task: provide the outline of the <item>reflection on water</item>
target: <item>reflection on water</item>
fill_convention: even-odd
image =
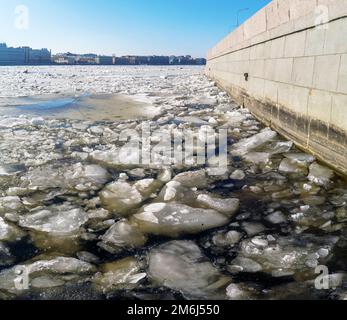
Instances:
[[[117,120],[138,119],[151,118],[158,115],[158,109],[154,107],[148,102],[139,101],[123,95],[85,95],[75,97],[64,97],[54,96],[23,98],[8,100],[4,100],[0,101],[0,115],[4,115],[17,116],[21,115],[32,116],[39,116],[47,118],[58,119],[88,120],[92,121],[111,120]]]

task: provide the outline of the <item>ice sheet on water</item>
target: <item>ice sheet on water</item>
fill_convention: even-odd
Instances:
[[[166,243],[153,249],[154,243],[146,243],[147,237],[153,233],[170,237],[187,236],[194,233],[197,240],[220,267],[233,273],[252,272],[264,272],[275,277],[291,274],[299,281],[318,263],[324,263],[332,256],[341,263],[341,258],[332,249],[333,245],[323,241],[330,234],[345,234],[347,192],[343,183],[315,165],[315,158],[311,155],[299,153],[290,141],[283,141],[270,129],[264,129],[248,110],[240,108],[224,93],[202,75],[203,68],[185,67],[138,67],[134,68],[77,66],[72,68],[54,67],[31,67],[27,74],[20,68],[0,68],[0,96],[31,96],[55,93],[59,95],[71,94],[71,87],[79,93],[126,94],[151,105],[163,114],[144,123],[172,138],[170,142],[178,142],[183,136],[182,130],[187,131],[186,139],[201,139],[207,132],[210,138],[217,137],[216,131],[225,127],[231,136],[228,142],[228,171],[218,176],[211,176],[211,166],[175,162],[171,151],[182,150],[182,146],[168,147],[161,151],[154,147],[153,158],[157,163],[150,165],[139,162],[139,144],[143,143],[137,134],[136,142],[122,152],[123,142],[118,141],[121,133],[140,132],[142,123],[133,119],[117,121],[97,121],[65,120],[8,116],[0,118],[0,218],[0,240],[0,266],[13,265],[19,258],[11,249],[19,227],[29,235],[34,246],[43,251],[56,252],[67,257],[76,257],[88,263],[102,264],[105,257],[127,253],[134,258],[112,262],[81,274],[77,269],[59,268],[49,269],[40,264],[44,271],[33,274],[31,294],[39,293],[40,297],[76,297],[76,290],[85,292],[84,281],[88,278],[96,295],[162,297],[152,287],[163,286],[182,292],[187,298],[247,298],[255,297],[251,282],[230,284],[231,280],[219,273],[194,242],[184,245],[173,245]],[[150,268],[155,275],[152,280],[146,282],[147,266],[141,263],[142,254],[154,257],[155,261]],[[267,294],[261,291],[256,293],[271,298],[285,290],[285,284]],[[154,134],[149,140],[152,148],[167,139]],[[37,256],[25,265],[61,258]],[[12,272],[0,275],[0,283],[13,283]],[[187,159],[201,150],[201,146],[186,147]],[[307,290],[306,283],[298,282],[304,289],[294,286],[288,289],[300,295]],[[235,197],[240,199],[241,212],[234,221],[229,219],[237,208],[238,201]],[[225,259],[228,252],[233,256],[242,245],[237,260]],[[320,229],[319,241],[306,235]],[[129,220],[115,221],[121,211]],[[255,281],[258,288],[263,286],[262,276]],[[208,233],[199,233],[214,227],[221,227]],[[217,163],[219,155],[209,155]],[[74,264],[75,260],[66,260],[63,264]],[[306,180],[307,169],[311,164],[310,174]],[[94,244],[99,242],[100,248],[94,248]],[[0,297],[7,291],[0,289]],[[274,236],[267,235],[270,230]]]
[[[146,199],[150,198],[153,193],[157,192],[162,185],[161,181],[153,179],[145,179],[139,181],[135,183],[131,183],[126,181],[117,181],[108,185],[101,191],[100,196],[102,206],[111,212],[112,212],[121,216],[126,216],[130,215],[132,210],[139,208]]]
[[[25,234],[24,232],[14,225],[7,223],[4,219],[0,217],[0,241],[13,242],[20,240]]]
[[[317,237],[309,234],[305,234],[294,238],[288,237],[280,237],[270,243],[265,235],[251,239],[244,240],[241,245],[241,251],[239,257],[251,259],[258,263],[262,266],[262,271],[270,274],[275,277],[285,276],[299,274],[305,271],[310,272],[314,274],[315,267],[328,261],[333,249],[338,241],[338,237],[331,236]],[[325,249],[328,253],[323,258],[319,253],[321,249]]]
[[[249,152],[261,146],[275,138],[277,135],[277,133],[269,129],[268,129],[249,138],[242,140],[238,143],[234,144],[231,149],[231,154],[235,156],[243,156],[247,154]]]
[[[227,224],[229,220],[226,216],[214,210],[192,208],[186,205],[175,203],[155,203],[145,206],[136,214],[131,218],[131,222],[137,224],[140,230],[145,233],[159,235],[163,235],[175,238],[181,235],[188,234],[196,234],[211,229],[222,226]]]
[[[24,206],[21,200],[18,196],[8,196],[4,197],[0,197],[0,215],[7,213],[16,212],[20,212],[24,207]]]
[[[74,280],[80,280],[84,277],[95,272],[96,268],[92,265],[74,258],[58,257],[49,258],[38,260],[39,261],[25,263],[9,269],[6,269],[0,272],[0,291],[4,290],[15,295],[19,295],[28,290],[30,288],[25,288],[20,282],[20,277],[18,280],[18,271],[26,273],[29,277],[31,285],[33,282],[36,287],[44,289],[54,286],[59,286],[63,285],[67,282]]]
[[[12,68],[4,68],[0,69],[0,96],[7,97],[16,97],[35,96],[45,94],[56,94],[67,95],[71,93],[71,88],[75,88],[75,92],[104,93],[125,93],[135,95],[146,95],[161,88],[160,92],[166,92],[173,88],[180,87],[183,94],[190,94],[186,87],[180,85],[181,79],[191,77],[193,87],[200,85],[201,89],[209,88],[205,81],[201,82],[201,74],[203,69],[200,67],[176,67],[168,68],[140,66],[136,68],[113,67],[103,67],[95,66],[91,67],[79,66],[68,68],[50,66],[48,67],[29,67],[29,73],[23,73],[24,69],[22,67]]]
[[[105,250],[113,254],[119,253],[124,250],[129,250],[143,247],[147,241],[147,238],[140,230],[136,225],[132,225],[126,220],[121,220],[115,224],[101,237],[101,241],[98,245]]]
[[[61,236],[66,235],[76,234],[80,229],[88,220],[88,214],[80,208],[75,207],[70,205],[62,204],[64,205],[55,205],[48,207],[34,210],[28,214],[24,215],[20,217],[19,226],[40,232],[48,233],[51,235]]]
[[[50,164],[31,169],[28,173],[21,178],[23,187],[38,188],[39,190],[54,189],[59,188],[64,191],[65,190],[86,191],[93,190],[97,190],[107,182],[110,176],[105,169],[97,165],[85,165],[78,163],[71,165],[67,163],[59,163],[54,165]]]
[[[334,176],[334,171],[317,163],[313,163],[310,167],[310,172],[308,178],[311,181],[321,186],[328,186],[331,182],[331,180]]]
[[[226,216],[231,218],[238,211],[240,206],[240,202],[239,199],[231,198],[224,199],[210,196],[211,195],[206,194],[202,194],[197,197],[197,202],[201,205],[206,207],[210,209],[214,209],[215,210],[226,215]]]
[[[208,187],[209,183],[207,173],[205,169],[200,169],[202,170],[194,171],[190,171],[184,172],[175,176],[173,180],[177,182],[178,182],[185,187],[202,189]]]
[[[16,164],[3,164],[5,165],[0,165],[0,176],[10,176],[15,175],[17,174],[25,171],[25,167],[24,165]]]
[[[149,265],[149,276],[150,280],[159,285],[168,287],[175,290],[180,291],[188,298],[202,298],[206,299],[211,298],[225,298],[225,291],[227,284],[231,282],[230,278],[221,274],[206,258],[198,246],[193,241],[173,241],[160,246],[151,250],[148,255]]]
[[[189,188],[183,185],[179,182],[174,180],[169,182],[164,186],[164,187],[157,198],[156,201],[168,202],[177,202],[189,205],[190,204],[194,203],[194,202],[196,198],[196,193]]]
[[[308,173],[308,169],[306,165],[301,162],[298,162],[294,160],[288,158],[284,158],[286,159],[283,159],[279,167],[279,171],[285,173],[293,173],[305,175]]]
[[[123,290],[131,290],[137,287],[141,281],[147,277],[147,274],[141,270],[143,268],[141,263],[134,258],[130,257],[121,260],[105,264],[100,267],[101,271],[93,278],[93,282],[96,288],[104,294],[110,294],[113,292]]]

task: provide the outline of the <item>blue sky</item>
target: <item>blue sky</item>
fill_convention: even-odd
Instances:
[[[36,48],[47,47],[55,53],[68,51],[81,53],[94,52],[100,54],[111,54],[122,55],[126,54],[147,55],[189,54],[195,57],[205,55],[208,49],[236,27],[238,10],[245,8],[250,9],[239,14],[241,23],[267,4],[271,0],[58,0],[0,0],[0,42],[5,42],[12,46],[27,45]],[[29,23],[27,29],[16,29],[16,22],[19,16],[14,12],[17,5],[26,5],[29,11]]]

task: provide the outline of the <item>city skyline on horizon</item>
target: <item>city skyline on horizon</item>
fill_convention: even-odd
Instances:
[[[236,27],[237,21],[241,24],[261,8],[268,4],[272,0],[245,0],[241,3],[237,1],[223,0],[214,1],[206,0],[176,0],[172,2],[156,0],[118,0],[111,3],[106,0],[87,2],[80,0],[69,1],[61,0],[58,4],[52,1],[48,1],[43,5],[36,0],[0,0],[1,9],[0,20],[0,42],[4,42],[13,47],[26,46],[51,49],[53,54],[68,52],[83,54],[88,53],[122,56],[126,55],[149,56],[190,55],[194,57],[205,57],[207,50]]]
[[[49,65],[53,64],[58,65],[206,65],[206,58],[195,58],[189,55],[181,56],[169,55],[171,56],[159,56],[155,55],[145,56],[130,55],[117,57],[116,55],[108,56],[102,55],[98,55],[94,53],[60,53],[52,55],[51,51],[46,48],[42,48],[38,49],[27,46],[15,47],[9,47],[6,43],[0,43],[0,66],[17,65]]]
[[[45,49],[49,50],[47,51],[52,51],[52,56],[55,55],[65,54],[80,55],[88,55],[109,56],[117,56],[115,53],[111,54],[98,54],[94,52],[73,52],[66,50],[67,51],[58,52],[54,52],[49,48],[45,46],[37,47],[38,48],[28,45],[24,45],[14,46],[10,44],[5,42],[0,39],[0,44],[4,44],[8,47],[19,48],[27,47],[38,50]],[[168,55],[162,54],[150,54],[146,55],[136,54],[124,54],[121,56],[175,56],[179,57],[180,56],[184,57],[186,56],[190,56],[193,58],[203,58],[205,57],[196,56],[192,56],[188,54],[179,54],[178,55],[174,54],[166,54]]]

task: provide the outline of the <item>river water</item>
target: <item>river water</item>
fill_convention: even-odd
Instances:
[[[346,221],[347,181],[313,157],[297,149],[294,144],[259,123],[247,109],[242,109],[203,75],[203,69],[195,67],[32,67],[26,73],[24,68],[0,68],[0,299],[336,299],[347,299],[346,275],[347,265]],[[194,160],[205,148],[206,137],[215,144],[202,163]]]

